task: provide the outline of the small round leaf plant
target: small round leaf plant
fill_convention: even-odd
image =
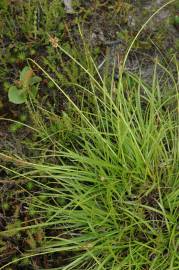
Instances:
[[[10,86],[8,93],[8,95],[9,101],[15,104],[22,104],[26,102],[28,95],[29,95],[33,98],[35,98],[37,94],[38,90],[39,82],[40,84],[41,79],[40,77],[35,75],[33,70],[29,66],[25,66],[20,73],[20,77],[16,84]]]

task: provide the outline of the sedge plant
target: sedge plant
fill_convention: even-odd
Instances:
[[[103,77],[99,72],[86,46],[84,50],[87,62],[86,68],[62,48],[58,46],[59,50],[74,61],[86,74],[85,85],[74,85],[79,87],[79,97],[80,101],[78,105],[67,95],[60,86],[43,68],[36,64],[64,95],[73,108],[73,115],[69,115],[70,127],[66,125],[66,130],[70,135],[66,144],[49,132],[42,117],[37,121],[34,130],[39,135],[42,130],[47,135],[41,141],[41,155],[25,160],[15,157],[10,157],[19,169],[8,169],[17,178],[22,177],[40,189],[41,193],[27,198],[26,202],[36,221],[34,225],[22,226],[15,231],[23,231],[39,228],[44,230],[44,236],[39,245],[25,252],[16,262],[35,256],[47,254],[53,254],[54,258],[65,257],[59,264],[54,265],[55,269],[69,270],[74,269],[95,270],[172,269],[178,269],[179,259],[179,232],[178,223],[179,219],[178,210],[179,205],[178,150],[178,62],[172,69],[163,67],[158,61],[154,66],[153,81],[145,83],[140,76],[124,70],[124,66],[119,66],[119,81],[114,81],[113,71],[109,76]],[[158,66],[163,69],[163,76],[159,79],[157,71]],[[41,114],[50,115],[45,109],[41,107]],[[31,109],[37,112],[40,108],[33,104]],[[51,146],[47,151],[44,142],[48,141]],[[0,154],[4,158],[8,158],[8,154]],[[51,157],[56,161],[51,163]]]
[[[45,228],[46,233],[40,246],[24,255],[24,257],[53,253],[59,255],[64,254],[67,258],[63,265],[57,265],[57,269],[110,269],[177,269],[179,260],[178,253],[178,207],[179,203],[178,182],[178,148],[177,95],[177,81],[171,82],[172,75],[162,82],[157,78],[157,62],[151,84],[146,85],[140,77],[130,73],[120,76],[117,83],[110,77],[111,86],[107,88],[105,80],[98,73],[99,81],[89,73],[89,82],[90,88],[80,87],[88,93],[81,101],[81,107],[77,107],[68,96],[69,101],[74,105],[75,115],[78,121],[72,117],[70,130],[73,134],[67,146],[58,141],[53,140],[53,136],[48,134],[47,127],[47,139],[55,145],[55,150],[48,150],[44,155],[44,164],[33,160],[29,161],[16,160],[16,164],[22,167],[16,177],[21,175],[41,188],[41,194],[26,200],[29,207],[40,220],[38,224],[27,227],[22,227],[16,230],[25,230],[36,227]],[[55,157],[57,161],[53,164],[47,161],[51,157]],[[170,83],[170,95],[166,94],[165,89]]]

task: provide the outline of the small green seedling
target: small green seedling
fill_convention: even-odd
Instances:
[[[179,30],[179,13],[177,13],[174,17],[174,18],[173,22],[176,29]]]
[[[5,202],[3,203],[2,204],[2,209],[5,211],[9,210],[10,207],[9,203]]]
[[[34,187],[34,183],[31,181],[27,183],[26,187],[28,190],[32,190]]]
[[[174,18],[176,26],[177,25],[179,25],[179,14],[175,15],[175,18]]]
[[[28,66],[27,66],[23,68],[23,69],[20,73],[20,77],[19,81],[17,81],[16,85],[11,85],[9,89],[8,94],[9,101],[15,104],[22,104],[26,102],[28,95],[32,96],[31,97],[31,98],[35,98],[37,94],[38,90],[39,82],[40,84],[41,79],[40,77],[35,75],[32,69]]]
[[[16,122],[12,124],[9,126],[9,131],[13,133],[16,133],[21,127],[22,129],[22,124],[20,122]]]
[[[9,127],[9,131],[13,133],[16,133],[19,129],[23,127],[23,121],[24,123],[27,119],[27,115],[25,114],[21,114],[19,118],[19,120],[22,122],[16,122],[12,123]]]

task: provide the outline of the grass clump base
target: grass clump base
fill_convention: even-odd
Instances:
[[[158,63],[154,68],[153,81],[149,84],[144,83],[140,77],[128,72],[124,73],[122,67],[119,71],[119,81],[113,81],[113,75],[101,77],[96,66],[88,54],[88,69],[75,62],[85,71],[87,79],[84,85],[79,86],[80,105],[76,105],[63,91],[57,83],[53,81],[66,97],[73,108],[73,115],[63,114],[63,133],[68,135],[65,143],[56,137],[57,133],[61,134],[60,125],[62,117],[54,116],[60,121],[55,133],[49,133],[49,129],[43,121],[43,117],[36,119],[36,131],[39,135],[46,130],[46,138],[41,141],[41,156],[25,161],[14,158],[21,171],[14,171],[16,177],[22,176],[38,188],[41,192],[27,198],[27,204],[32,220],[36,219],[34,225],[22,226],[14,230],[20,231],[39,230],[43,231],[42,236],[38,244],[31,241],[31,250],[24,252],[23,258],[16,259],[16,264],[23,259],[45,254],[51,254],[56,261],[54,265],[59,270],[79,269],[92,270],[159,269],[178,269],[179,256],[178,227],[178,210],[179,202],[177,165],[178,159],[177,83],[172,74]],[[157,74],[158,65],[163,68],[163,76],[158,79]],[[41,108],[50,119],[52,115]],[[34,114],[37,108],[33,104]]]

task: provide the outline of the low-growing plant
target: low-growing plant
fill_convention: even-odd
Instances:
[[[27,66],[23,68],[23,69],[20,73],[20,77],[19,81],[16,82],[16,85],[12,85],[9,89],[8,94],[9,101],[15,104],[21,104],[26,102],[29,94],[31,98],[35,98],[37,94],[38,90],[39,82],[40,84],[41,79],[40,77],[35,75],[33,69]]]

